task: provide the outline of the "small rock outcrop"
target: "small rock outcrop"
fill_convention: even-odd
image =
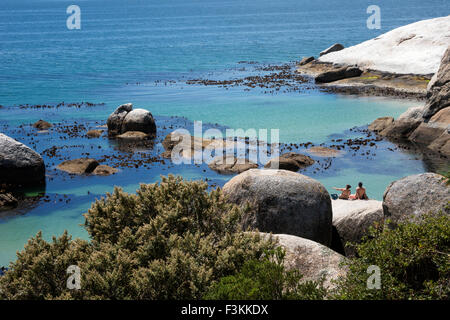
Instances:
[[[119,106],[109,117],[107,121],[108,133],[111,136],[116,136],[125,133],[129,131],[139,131],[154,137],[156,136],[156,125],[154,119],[152,115],[149,111],[142,109],[134,109],[131,103]]]
[[[320,56],[326,55],[327,54],[333,52],[339,51],[344,49],[344,46],[342,44],[338,43],[335,44],[326,49],[321,52],[320,51]]]
[[[341,264],[346,258],[340,254],[323,245],[313,241],[292,235],[280,234],[273,234],[272,237],[278,240],[278,244],[286,250],[286,254],[284,264],[287,270],[298,270],[303,276],[302,281],[319,281],[324,277],[324,287],[330,289],[334,287],[333,281],[346,275],[347,271]],[[261,233],[262,236],[268,239],[271,235],[266,233]]]
[[[270,160],[265,166],[265,168],[276,169],[280,169],[292,171],[296,172],[296,171],[314,164],[314,160],[308,156],[298,153],[291,152],[280,155],[280,157]]]
[[[369,130],[376,132],[380,132],[387,128],[388,127],[394,122],[394,118],[392,117],[380,117],[373,121],[368,127]]]
[[[330,196],[324,186],[317,181],[301,174],[285,170],[265,169],[251,169],[234,177],[224,185],[223,190],[230,202],[243,206],[249,203],[252,207],[251,211],[243,220],[243,228],[251,227],[263,232],[270,232],[280,234],[289,234],[312,240],[328,246],[331,242],[332,222],[332,213]]]
[[[427,88],[427,99],[425,107],[415,107],[409,109],[380,132],[369,126],[369,129],[377,132],[382,136],[396,140],[410,141],[417,145],[425,147],[437,153],[446,157],[450,157],[450,46],[443,55],[439,69],[434,75]]]
[[[315,60],[314,56],[309,56],[311,57],[304,57],[299,63],[300,66],[305,65]]]
[[[1,133],[0,134],[0,181],[5,184],[13,186],[28,186],[45,184],[45,165],[41,156],[36,152],[25,145]]]
[[[146,139],[149,135],[143,132],[137,131],[129,131],[117,136],[118,139],[129,140],[141,140]]]
[[[68,160],[63,162],[57,166],[57,169],[64,171],[71,174],[81,175],[90,174],[96,175],[105,176],[117,173],[119,171],[112,167],[105,165],[100,165],[97,160],[89,158],[79,158],[81,159]]]
[[[118,170],[112,167],[105,165],[98,165],[91,173],[95,175],[106,176],[114,174],[118,172]]]
[[[319,157],[337,157],[341,155],[342,155],[342,151],[325,147],[319,146],[314,146],[316,147],[311,147],[308,149],[307,150],[308,153]]]
[[[382,225],[384,219],[382,202],[375,200],[356,200],[352,201],[339,199],[337,200],[332,200],[333,220],[333,227],[337,230],[333,235],[338,237],[337,241],[341,244],[346,256],[354,256],[356,252],[352,247],[345,245],[348,243],[360,243],[362,239],[367,233],[370,226],[374,226],[376,224]]]
[[[86,134],[87,137],[92,138],[98,138],[102,135],[103,131],[104,130],[99,130],[95,129],[93,130],[89,130]]]
[[[333,82],[339,80],[348,78],[359,77],[363,72],[362,70],[356,67],[353,67],[349,66],[349,67],[345,66],[345,67],[338,68],[338,69],[325,72],[322,73],[316,76],[315,79],[316,83],[326,83]]]
[[[386,219],[390,219],[393,224],[403,220],[410,220],[427,213],[436,213],[445,209],[450,200],[450,188],[446,183],[444,177],[438,174],[432,173],[423,173],[425,174],[412,175],[393,182],[386,188],[383,198],[383,211]]]
[[[47,130],[52,127],[52,124],[43,120],[39,120],[33,124],[33,127],[39,130]]]

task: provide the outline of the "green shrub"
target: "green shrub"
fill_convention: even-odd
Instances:
[[[283,264],[285,255],[285,251],[279,247],[275,249],[267,252],[261,260],[253,260],[246,262],[241,270],[235,275],[224,277],[205,295],[204,299],[225,300],[264,300],[309,299],[324,299],[326,292],[322,285],[323,281],[318,282],[312,281],[301,282],[302,276],[298,270],[293,270],[287,271]]]
[[[438,214],[430,214],[422,216],[419,221],[411,222],[402,222],[394,229],[384,228],[384,230],[372,228],[369,237],[356,246],[359,258],[348,260],[349,271],[346,278],[337,281],[337,287],[333,298],[343,299],[450,299],[450,220],[448,212],[442,212]],[[381,286],[380,290],[367,288],[367,280],[369,276],[367,270],[370,265],[379,266],[381,273]]]
[[[85,226],[91,237],[91,241],[71,240],[67,233],[49,243],[43,240],[40,233],[30,240],[6,274],[0,278],[0,298],[7,299],[200,299],[220,278],[237,273],[246,261],[260,258],[263,253],[274,248],[274,242],[264,240],[257,234],[244,233],[240,229],[240,220],[245,210],[226,202],[220,189],[208,193],[206,182],[185,182],[180,178],[170,176],[162,179],[160,184],[141,185],[136,194],[128,194],[117,188],[110,194],[94,203],[85,216]],[[70,290],[66,288],[67,275],[66,270],[69,265],[77,265],[81,270],[81,290]]]

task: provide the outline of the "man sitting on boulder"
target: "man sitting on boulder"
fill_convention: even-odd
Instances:
[[[358,189],[357,187],[355,195],[351,195],[350,197],[354,196],[355,199],[364,200],[369,200],[367,194],[366,195],[366,190],[363,186],[362,182],[359,182],[358,185]]]

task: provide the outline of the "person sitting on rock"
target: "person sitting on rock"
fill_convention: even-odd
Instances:
[[[364,200],[368,200],[368,197],[366,193],[366,189],[363,186],[362,182],[359,182],[356,191],[355,195],[355,199]]]
[[[339,194],[339,199],[348,200],[351,194],[351,186],[347,184],[345,188],[339,188],[333,187],[333,189],[337,190],[342,192],[340,196]]]

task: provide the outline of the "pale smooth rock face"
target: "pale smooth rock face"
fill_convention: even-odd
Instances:
[[[385,129],[389,126],[394,122],[394,118],[392,117],[380,117],[373,121],[368,127],[368,129],[375,132],[379,132]]]
[[[321,52],[320,51],[320,56],[322,56],[330,53],[333,52],[339,51],[344,49],[344,46],[341,44],[337,43],[333,45],[326,49]]]
[[[230,202],[243,206],[249,203],[253,209],[244,219],[243,224],[244,230],[248,227],[257,228],[259,231],[294,235],[318,242],[327,246],[331,244],[332,226],[332,212],[330,196],[322,184],[315,180],[301,174],[285,170],[265,169],[250,169],[233,178],[224,185],[223,192],[228,197]]]
[[[352,65],[356,65],[362,68],[367,68],[380,71],[403,74],[409,74],[407,73],[430,75],[438,71],[441,59],[449,44],[450,32],[450,16],[424,20],[394,29],[375,38],[344,49],[340,51],[329,53],[320,57],[319,61],[339,64]]]
[[[122,130],[123,132],[132,131],[138,131],[143,132],[147,134],[156,135],[156,127],[155,122],[152,115],[149,111],[142,109],[134,109],[128,113],[125,117],[123,121]]]
[[[373,200],[356,200],[352,201],[339,199],[337,200],[332,200],[333,220],[333,226],[336,228],[338,239],[344,250],[346,256],[354,256],[356,252],[352,247],[346,247],[346,243],[360,243],[362,239],[367,233],[369,227],[377,223],[382,225],[384,220],[382,201]]]
[[[107,122],[108,131],[109,135],[115,135],[123,133],[122,127],[123,121],[128,113],[132,110],[133,105],[130,103],[121,105],[108,117]]]
[[[283,234],[274,234],[271,236],[278,240],[279,245],[286,250],[286,254],[284,264],[288,270],[298,270],[303,276],[302,281],[318,281],[323,277],[325,278],[324,287],[331,289],[335,286],[332,281],[337,279],[346,275],[347,271],[345,267],[339,265],[345,261],[345,257],[325,246],[310,240],[295,236]],[[260,233],[264,238],[268,239],[271,235],[266,233]]]
[[[0,134],[0,182],[16,186],[28,186],[45,184],[45,166],[42,157],[36,152],[25,145],[1,133]]]
[[[395,181],[388,186],[383,197],[383,210],[385,218],[391,220],[393,224],[403,220],[411,220],[424,214],[431,212],[436,213],[442,210],[444,211],[450,200],[450,187],[446,185],[443,176],[433,173],[423,173],[425,174],[414,175]]]

